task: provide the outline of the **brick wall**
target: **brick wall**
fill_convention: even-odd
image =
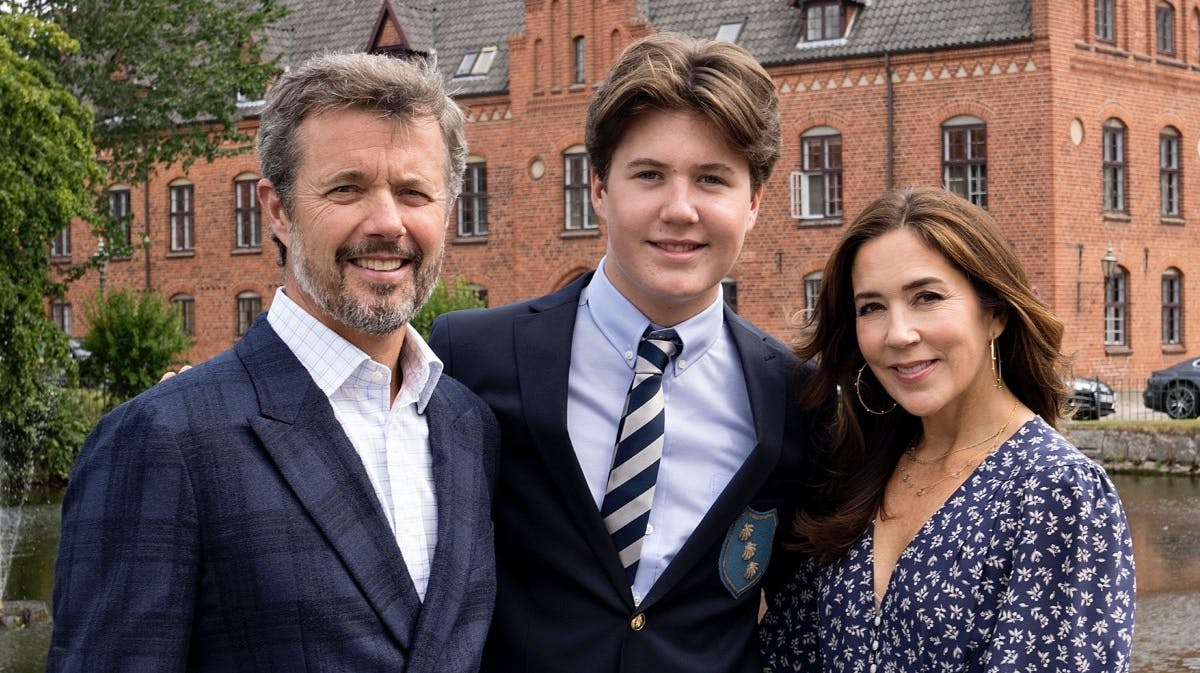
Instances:
[[[888,184],[888,108],[894,110],[892,180],[897,187],[941,183],[941,124],[957,115],[972,115],[987,123],[989,207],[1027,267],[1038,290],[1068,326],[1064,347],[1080,374],[1136,379],[1150,370],[1183,358],[1182,350],[1160,344],[1160,275],[1169,266],[1184,272],[1184,352],[1200,352],[1200,285],[1200,104],[1199,1],[1177,2],[1177,54],[1167,59],[1154,52],[1153,3],[1118,2],[1117,45],[1105,45],[1093,39],[1091,1],[1034,0],[1033,41],[979,48],[935,51],[771,68],[782,99],[783,156],[767,185],[760,217],[731,276],[737,282],[739,312],[785,341],[795,336],[794,316],[803,308],[803,276],[819,270],[847,224]],[[551,292],[595,264],[605,249],[604,226],[586,234],[563,233],[563,152],[582,143],[587,102],[616,54],[628,43],[653,29],[638,17],[634,0],[601,3],[526,3],[526,31],[509,37],[509,94],[463,98],[472,157],[487,161],[488,236],[459,238],[451,222],[444,275],[485,286],[492,306]],[[196,254],[182,258],[167,256],[167,184],[186,173],[176,168],[160,171],[150,185],[151,284],[168,296],[188,292],[196,301],[197,341],[189,356],[198,362],[229,346],[235,338],[235,297],[244,290],[262,294],[265,309],[280,275],[271,243],[255,254],[234,254],[233,181],[241,172],[256,170],[252,154],[191,167],[185,176],[195,184]],[[803,224],[790,216],[789,174],[800,167],[800,134],[816,126],[832,126],[843,135],[844,211],[842,223]],[[1102,212],[1101,124],[1115,116],[1128,127],[1128,218],[1115,218]],[[1107,350],[1103,343],[1103,287],[1099,260],[1110,244],[1129,276],[1129,348]],[[1158,134],[1167,125],[1182,135],[1183,212],[1180,220],[1164,223],[1159,214]],[[130,261],[111,263],[106,280],[109,285],[145,286],[144,250],[138,249]],[[76,335],[87,331],[80,307],[97,289],[94,272],[71,289]],[[586,82],[574,84],[572,38],[586,38]],[[91,253],[87,235],[73,235],[75,261]],[[133,189],[135,232],[143,225],[141,190]]]

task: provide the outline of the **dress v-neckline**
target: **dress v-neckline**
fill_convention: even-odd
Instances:
[[[926,532],[936,520],[943,518],[948,514],[947,507],[965,493],[968,486],[981,475],[981,471],[988,465],[991,471],[990,464],[1001,455],[1016,436],[1023,433],[1026,426],[1040,417],[1035,415],[1019,426],[1007,437],[969,473],[966,479],[954,489],[932,514],[922,524],[903,547],[891,569],[883,596],[875,591],[876,568],[875,563],[875,534],[877,526],[877,518],[872,518],[866,531],[867,561],[870,572],[866,574],[865,581],[868,585],[875,612],[880,613],[894,591],[893,586],[898,569],[916,543],[926,536]]]

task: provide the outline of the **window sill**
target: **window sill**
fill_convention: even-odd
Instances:
[[[452,245],[485,245],[488,241],[488,237],[485,233],[484,235],[464,236],[456,236],[451,242]]]
[[[1133,349],[1125,345],[1105,345],[1105,354],[1112,356],[1129,356],[1133,354]]]
[[[840,217],[831,217],[829,218],[796,218],[796,223],[798,227],[805,228],[836,227],[844,225],[844,219]]]
[[[1173,217],[1161,217],[1161,224],[1167,226],[1183,226],[1187,223],[1183,218]]]
[[[1162,354],[1179,354],[1186,353],[1187,350],[1185,346],[1181,344],[1162,344]]]
[[[598,237],[600,233],[598,228],[589,228],[591,229],[575,230],[567,230],[561,231],[559,235],[560,239],[593,238]]]
[[[257,255],[262,253],[262,249],[261,246],[250,246],[248,247],[235,247],[231,252],[231,256],[250,255]]]
[[[53,264],[69,264],[71,261],[71,255],[62,255],[60,256],[52,256],[49,261]]]
[[[1109,211],[1103,212],[1103,218],[1105,222],[1126,223],[1131,222],[1131,217],[1128,213]]]
[[[568,91],[573,92],[585,91],[587,89],[587,85],[584,83],[574,83],[568,86]]]
[[[170,251],[165,254],[166,258],[191,258],[195,256],[195,252],[193,248],[193,250],[184,250]]]

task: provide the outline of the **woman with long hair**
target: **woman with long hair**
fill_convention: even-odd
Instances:
[[[773,596],[760,631],[767,671],[1127,671],[1135,608],[1132,545],[1121,503],[1107,474],[1056,431],[1066,397],[1060,350],[1063,326],[1035,294],[1018,259],[989,214],[943,189],[890,191],[864,209],[827,262],[812,324],[797,354],[820,364],[804,404],[815,411],[832,397],[838,400],[819,482],[793,527],[806,557],[784,590]]]

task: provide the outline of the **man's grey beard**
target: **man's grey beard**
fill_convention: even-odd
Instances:
[[[393,333],[407,325],[431,295],[439,275],[443,257],[440,249],[431,259],[414,246],[382,243],[368,243],[352,248],[339,248],[335,258],[336,282],[318,283],[308,268],[303,238],[295,225],[290,230],[291,248],[288,255],[293,261],[293,274],[301,290],[313,300],[321,310],[348,327],[365,333],[382,336]],[[378,251],[406,256],[413,269],[412,292],[399,298],[398,303],[389,298],[398,284],[377,285],[371,288],[381,300],[373,303],[359,304],[345,293],[344,278],[340,271],[348,258]]]

